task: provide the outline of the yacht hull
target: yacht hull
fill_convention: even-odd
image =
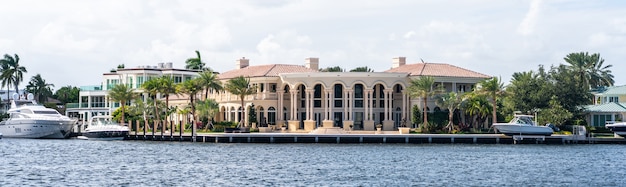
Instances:
[[[0,132],[4,137],[9,138],[32,138],[55,139],[60,139],[69,138],[70,133],[73,126],[74,122],[73,120],[66,120],[62,121],[58,120],[45,120],[27,119],[22,120],[11,120],[5,121],[0,124]]]
[[[128,131],[126,130],[98,130],[96,131],[85,131],[85,132],[81,134],[86,137],[87,137],[88,140],[122,140],[128,135]]]
[[[511,124],[493,124],[493,127],[499,132],[506,135],[542,135],[549,136],[554,132],[551,128],[543,126],[531,126],[527,125]]]
[[[623,137],[626,137],[626,123],[625,123],[621,122],[623,123],[608,124],[604,126],[616,134]]]

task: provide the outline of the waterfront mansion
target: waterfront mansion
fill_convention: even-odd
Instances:
[[[424,76],[433,76],[437,85],[442,87],[448,92],[460,92],[471,91],[477,82],[491,77],[490,76],[449,64],[420,62],[407,65],[405,57],[393,58],[390,69],[383,72],[319,72],[319,58],[306,58],[303,64],[280,64],[250,65],[250,60],[245,58],[235,60],[235,69],[218,74],[218,80],[225,84],[229,79],[241,76],[249,78],[251,86],[258,88],[256,93],[245,97],[243,108],[239,97],[222,90],[209,92],[208,97],[219,103],[219,111],[213,119],[217,121],[238,121],[243,120],[245,124],[251,124],[248,115],[242,115],[242,111],[248,114],[252,105],[256,114],[256,124],[273,127],[284,125],[290,131],[308,132],[321,127],[335,127],[347,130],[359,130],[372,131],[380,124],[383,130],[396,130],[406,120],[410,128],[411,108],[416,105],[422,108],[422,99],[411,97],[407,89],[411,80]],[[70,113],[75,112],[79,116],[105,114],[120,106],[108,100],[106,93],[112,84],[128,84],[140,92],[140,84],[151,76],[171,75],[177,83],[197,76],[198,71],[172,68],[170,64],[156,66],[152,66],[118,70],[104,74],[103,86],[91,88],[81,88],[80,99],[77,107],[67,108]],[[189,100],[183,96],[170,96],[170,105],[185,106]],[[438,109],[433,99],[429,99],[426,110],[431,111]],[[173,113],[172,120],[180,120],[184,117]]]

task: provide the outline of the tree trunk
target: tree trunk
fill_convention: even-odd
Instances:
[[[428,123],[427,108],[427,97],[424,97],[423,100],[423,124],[426,126]]]

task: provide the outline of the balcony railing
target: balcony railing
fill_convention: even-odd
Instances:
[[[102,87],[99,85],[91,85],[87,86],[81,86],[80,89],[82,91],[93,91],[102,90]]]

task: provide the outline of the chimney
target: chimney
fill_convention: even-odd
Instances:
[[[310,69],[317,70],[319,70],[319,58],[315,58],[311,57],[312,58],[306,58],[305,61],[305,66]]]
[[[164,67],[164,63],[158,63],[158,67],[159,69],[163,69]]]
[[[394,59],[393,57],[392,64],[392,68],[396,68],[402,66],[406,64],[406,57],[395,57]]]
[[[249,59],[245,59],[245,57],[242,57],[242,58],[236,61],[236,67],[234,68],[238,69],[242,69],[249,66]]]

